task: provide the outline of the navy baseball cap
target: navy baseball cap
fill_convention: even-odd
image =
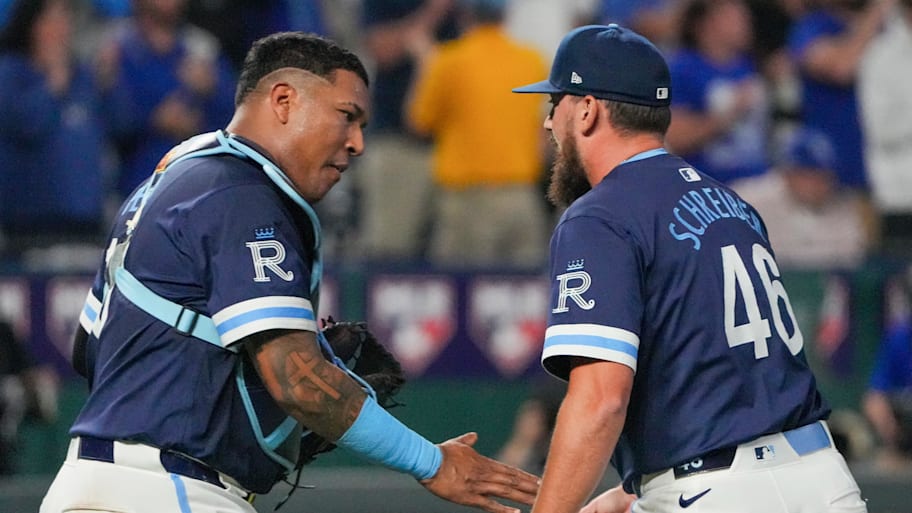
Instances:
[[[605,25],[589,25],[576,28],[564,36],[558,48],[547,80],[513,89],[514,93],[537,93],[554,94],[565,93],[580,96],[591,95],[597,98],[649,106],[665,106],[671,103],[671,79],[667,63],[657,48],[647,39],[631,30],[615,24]]]

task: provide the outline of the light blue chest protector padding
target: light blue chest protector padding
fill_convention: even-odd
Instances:
[[[271,162],[254,149],[219,130],[213,134],[205,134],[189,140],[174,150],[177,155],[163,170],[157,171],[147,184],[135,214],[128,224],[124,242],[114,241],[106,269],[105,297],[116,286],[123,296],[148,314],[172,327],[180,333],[202,340],[225,350],[238,353],[238,346],[224,348],[212,319],[162,297],[144,285],[123,266],[124,257],[133,233],[146,204],[162,180],[166,172],[179,162],[193,158],[227,154],[254,161],[261,166],[266,175],[307,214],[313,227],[314,239],[314,259],[311,277],[310,294],[316,317],[320,281],[322,274],[320,223],[311,206],[299,195],[285,175]],[[251,398],[245,377],[243,358],[239,358],[236,374],[237,385],[253,431],[261,448],[268,456],[288,470],[292,470],[297,460],[300,438],[310,433],[289,415],[276,427],[267,433],[258,414],[256,401]],[[318,331],[317,338],[325,353],[331,356],[332,361],[360,383],[370,395],[374,395],[373,390],[359,377],[348,369],[334,353],[322,333]],[[180,154],[183,145],[187,145],[186,153]],[[194,150],[193,146],[203,146]]]

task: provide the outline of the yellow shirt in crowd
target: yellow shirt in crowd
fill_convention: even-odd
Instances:
[[[541,96],[512,94],[511,89],[519,85],[541,80],[547,76],[547,68],[541,55],[534,49],[515,42],[498,26],[481,26],[470,31],[459,39],[442,44],[429,61],[415,85],[415,94],[407,108],[410,122],[418,131],[431,135],[434,140],[434,176],[437,183],[445,187],[458,188],[481,185],[528,184],[537,182],[542,172],[543,102]]]

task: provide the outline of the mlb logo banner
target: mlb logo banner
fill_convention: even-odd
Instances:
[[[331,276],[324,275],[321,280],[320,285],[318,314],[319,320],[328,318],[330,316],[337,320],[349,320],[343,314],[340,307],[339,288],[337,280]],[[322,323],[318,322],[318,326],[322,328]]]
[[[407,376],[414,377],[422,375],[452,341],[457,330],[458,302],[457,288],[453,279],[445,276],[426,275],[420,276],[398,275],[376,275],[368,284],[368,324],[377,337],[399,360]]]
[[[49,280],[46,287],[45,306],[45,324],[47,337],[56,350],[64,357],[68,359],[72,353],[72,346],[74,331],[78,324],[78,320],[86,299],[87,292],[92,286],[93,280],[88,277],[59,277]]]
[[[11,278],[9,279],[0,279],[0,319],[10,324],[17,338],[24,342],[28,340],[32,333],[31,318],[31,303],[30,284],[28,280],[23,278]],[[82,293],[84,299],[87,288]]]
[[[473,342],[504,377],[512,378],[520,375],[540,359],[545,332],[550,294],[549,284],[546,278],[523,278],[481,277],[470,282],[468,289],[468,331]]]

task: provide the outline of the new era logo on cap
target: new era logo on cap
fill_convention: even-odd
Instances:
[[[592,95],[597,98],[655,107],[669,105],[673,94],[668,66],[659,50],[650,41],[631,30],[615,24],[607,25],[591,25],[578,27],[565,35],[557,51],[547,80],[512,89],[518,93],[541,93],[550,94],[565,93],[579,96]]]

